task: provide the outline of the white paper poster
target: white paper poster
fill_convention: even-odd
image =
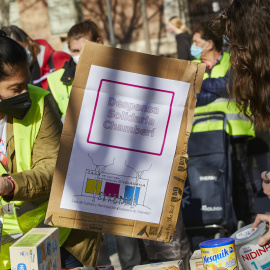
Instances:
[[[176,147],[177,140],[189,87],[189,83],[154,77],[102,67],[92,65],[90,71],[84,95],[70,160],[60,207],[66,209],[141,221],[155,223],[159,223]]]

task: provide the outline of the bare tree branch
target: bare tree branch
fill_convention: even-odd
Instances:
[[[7,0],[0,0],[0,4],[2,19],[2,26],[8,26],[9,24],[9,1]]]

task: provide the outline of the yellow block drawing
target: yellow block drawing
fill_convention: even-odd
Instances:
[[[85,192],[88,193],[92,193],[92,194],[96,193],[98,195],[100,193],[102,181],[95,180],[91,179],[87,179],[87,182]]]

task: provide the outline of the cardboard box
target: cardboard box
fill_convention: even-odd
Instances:
[[[114,266],[96,266],[92,267],[80,267],[66,268],[62,268],[62,270],[64,269],[68,269],[81,270],[114,270]]]
[[[189,261],[190,265],[190,270],[201,270],[205,269],[203,267],[203,262],[202,257],[201,250],[195,250],[191,257]]]
[[[183,261],[181,260],[175,260],[177,261],[172,261],[156,263],[142,265],[136,266],[132,269],[135,270],[146,270],[150,269],[157,270],[184,270],[183,263]]]
[[[86,41],[83,48],[77,68],[62,133],[59,154],[56,166],[45,223],[54,226],[60,226],[152,240],[170,242],[173,238],[187,173],[187,145],[193,119],[196,100],[195,93],[199,93],[205,69],[205,64],[138,53],[109,47],[99,44]]]
[[[58,228],[34,228],[17,241],[9,248],[10,252],[11,269],[17,270],[18,269],[45,270],[49,269],[53,270],[57,270],[61,269],[61,263],[59,243],[59,233]]]

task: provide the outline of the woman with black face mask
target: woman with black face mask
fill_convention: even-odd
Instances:
[[[25,49],[15,41],[5,36],[5,33],[0,30],[0,190],[1,202],[4,208],[4,220],[0,256],[0,269],[11,269],[9,254],[9,247],[32,228],[44,226],[44,219],[46,212],[55,165],[57,158],[62,127],[59,115],[54,106],[49,92],[41,88],[28,84],[30,74]],[[68,252],[70,244],[72,248],[77,245],[71,241],[70,237],[78,241],[82,238],[76,237],[76,232],[67,228],[59,228],[60,245],[64,244],[65,248],[61,247],[61,252],[63,251],[63,259],[67,259],[70,263],[64,262],[66,267],[72,267],[83,266],[80,262]],[[92,233],[88,243],[95,251],[98,237],[98,233]]]

